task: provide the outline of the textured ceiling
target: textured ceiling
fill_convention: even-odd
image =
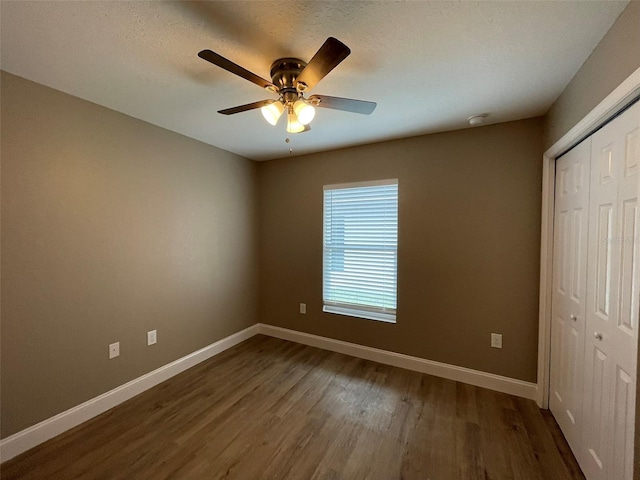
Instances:
[[[1,69],[258,161],[288,155],[291,146],[294,155],[383,140],[469,127],[465,120],[472,114],[489,113],[488,124],[543,115],[626,6],[627,1],[541,1],[339,2],[231,1],[227,2],[93,1],[2,1],[0,13],[1,29]],[[266,123],[258,110],[230,116],[217,115],[216,110],[271,97],[255,85],[197,58],[198,51],[209,48],[267,79],[274,59],[291,55],[308,61],[329,35],[350,46],[353,53],[310,92],[375,101],[379,106],[370,117],[319,108],[310,133],[286,134],[284,118],[275,128]]]

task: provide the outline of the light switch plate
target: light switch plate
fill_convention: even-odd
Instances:
[[[147,345],[149,346],[157,343],[157,330],[147,331]]]

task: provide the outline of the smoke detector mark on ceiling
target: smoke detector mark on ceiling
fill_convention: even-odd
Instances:
[[[470,116],[468,119],[468,123],[472,126],[478,126],[483,124],[488,116],[488,114],[478,114],[476,115]]]

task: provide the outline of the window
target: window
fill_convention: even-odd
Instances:
[[[339,185],[324,186],[323,281],[323,310],[327,312],[396,323],[397,275],[398,186],[398,180],[381,181]]]

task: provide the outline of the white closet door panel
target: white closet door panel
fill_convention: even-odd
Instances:
[[[640,258],[638,205],[640,149],[640,102],[614,121],[616,140],[621,147],[615,151],[621,155],[621,172],[618,205],[620,216],[617,233],[621,248],[620,252],[618,314],[615,323],[611,325],[611,344],[614,350],[613,355],[611,401],[612,411],[611,415],[613,431],[612,456],[612,478],[627,480],[631,480],[633,475],[633,441],[635,421],[635,404],[637,361],[638,327],[640,284],[638,258]]]
[[[620,215],[616,241],[621,245],[619,274],[620,291],[619,300],[619,314],[612,328],[613,341],[619,353],[616,357],[621,366],[635,378],[639,306],[638,260],[640,252],[638,241],[638,192],[639,188],[638,167],[640,160],[640,103],[638,103],[609,125],[615,126],[616,142],[620,146],[615,152],[620,155],[621,171],[618,205]]]
[[[614,208],[613,203],[606,202],[598,204],[595,221],[596,228],[594,234],[597,241],[595,248],[595,264],[596,268],[594,279],[595,314],[604,322],[609,322],[611,314],[612,282],[612,257],[614,249],[612,243],[613,228],[614,218],[613,219]],[[611,194],[615,195],[615,191]]]
[[[589,213],[589,264],[587,276],[587,316],[585,340],[584,410],[583,446],[577,456],[587,479],[631,479],[632,474],[634,415],[636,377],[638,314],[638,207],[638,164],[640,160],[640,103],[636,105],[594,134],[592,140],[591,179]]]
[[[634,271],[637,267],[637,248],[635,248],[635,233],[637,229],[638,207],[637,197],[624,199],[622,206],[621,262],[620,281],[620,304],[617,325],[622,335],[629,338],[633,338],[637,329],[638,313],[638,287],[636,279],[634,277]]]
[[[633,441],[634,429],[627,426],[634,422],[635,397],[635,383],[630,375],[617,366],[614,382],[614,396],[613,407],[614,411],[613,438],[613,456],[612,460],[613,474],[611,478],[620,479],[631,479],[633,471],[633,455],[629,453],[633,451]]]
[[[573,449],[577,449],[579,444],[581,424],[584,341],[584,331],[586,308],[586,286],[589,184],[590,160],[590,140],[587,140],[557,161],[556,166],[556,207],[554,233],[554,254],[551,344],[551,390],[550,407],[564,434]]]
[[[612,480],[607,475],[607,468],[609,468],[609,462],[612,432],[610,428],[609,417],[605,414],[609,409],[609,400],[608,395],[611,377],[606,373],[610,370],[611,360],[610,356],[591,342],[587,342],[588,346],[585,353],[584,404],[583,412],[585,420],[582,425],[582,440],[578,449],[574,450],[577,459],[588,480]]]

